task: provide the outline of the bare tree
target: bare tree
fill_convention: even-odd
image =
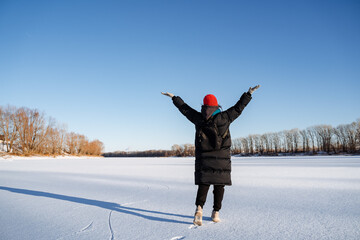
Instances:
[[[299,142],[299,130],[296,128],[291,130],[290,131],[292,142],[293,148],[292,146],[293,151],[291,152],[296,153],[298,152]]]
[[[347,133],[347,129],[346,131],[347,126],[343,124],[338,126],[334,129],[334,133],[337,139],[338,144],[339,144],[338,148],[339,148],[338,150],[343,152],[347,152],[348,151],[347,149],[348,145],[347,140],[348,142]]]
[[[104,149],[104,146],[102,142],[96,139],[97,140],[94,140],[90,142],[89,141],[88,154],[97,156],[101,155]]]
[[[79,134],[77,134],[76,150],[77,154],[85,155],[88,154],[89,150],[88,149],[89,145],[88,147],[89,142],[87,138],[83,135]]]
[[[280,150],[281,152],[281,142],[279,133],[271,133],[271,141],[273,146],[273,150],[276,155]]]
[[[232,154],[241,154],[242,152],[242,147],[241,138],[237,138],[237,139],[232,140],[232,144],[231,149]]]
[[[285,145],[287,150],[286,151],[286,152],[291,153],[295,152],[294,151],[293,144],[293,137],[291,131],[292,130],[287,130],[283,131],[284,133],[284,134],[286,145]]]
[[[354,121],[353,123],[349,124],[346,125],[346,131],[348,146],[348,148],[351,153],[355,153],[356,151],[356,147],[357,129],[357,125]]]
[[[250,149],[249,145],[248,138],[242,138],[240,139],[243,147],[243,153],[247,155],[248,154],[250,153]]]
[[[7,108],[4,108],[0,107],[0,131],[1,135],[4,135],[4,140],[7,152],[12,152],[18,149],[14,149],[14,144],[16,144],[18,140],[18,130],[19,126],[18,122],[16,118],[16,108],[11,106],[7,106]]]
[[[302,139],[302,144],[303,146],[302,145],[303,152],[309,152],[309,140],[308,131],[306,130],[302,130],[299,132]]]
[[[315,127],[310,127],[306,129],[307,133],[307,134],[309,137],[309,139],[312,145],[312,149],[311,149],[313,153],[316,151],[316,132],[314,128]]]
[[[66,152],[70,154],[76,154],[77,152],[77,134],[73,132],[71,132],[66,135],[65,147],[66,145]]]
[[[195,154],[195,146],[192,144],[184,144],[183,147],[183,156],[194,156]]]
[[[250,135],[246,138],[248,138],[248,141],[250,153],[252,156],[254,153],[254,135]]]
[[[175,144],[176,145],[173,145],[171,149],[172,149],[173,154],[176,156],[181,156],[181,151],[182,153],[181,148],[179,145]]]
[[[329,153],[331,149],[331,139],[333,135],[333,130],[331,126],[329,125],[317,125],[319,126],[315,126],[315,129],[317,134],[317,138],[321,140],[321,144],[322,150],[327,152]]]
[[[262,137],[258,134],[254,134],[256,135],[252,135],[253,143],[254,141],[255,153],[258,154],[263,154],[263,148],[261,138]]]
[[[263,148],[263,152],[267,154],[269,154],[272,150],[272,146],[271,146],[272,144],[270,138],[270,133],[266,133],[261,135],[261,140]]]
[[[65,144],[66,131],[64,126],[57,125],[55,120],[50,118],[49,121],[49,129],[46,141],[43,145],[46,149],[42,150],[48,154],[56,155],[60,155],[64,153],[65,151]]]
[[[39,148],[46,138],[49,129],[46,125],[44,117],[44,114],[39,113],[35,108],[34,110],[26,108],[20,108],[17,112],[16,117],[18,121],[19,125],[19,144],[23,153],[26,154],[35,153],[39,153]]]

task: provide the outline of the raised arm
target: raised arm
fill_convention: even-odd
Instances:
[[[260,87],[260,85],[257,85],[257,86],[249,88],[248,92],[242,94],[242,95],[236,104],[222,113],[228,118],[230,122],[232,122],[238,117],[239,117],[244,109],[251,100],[252,98],[252,93]]]
[[[179,96],[174,96],[174,94],[166,92],[167,93],[162,92],[163,95],[170,97],[173,101],[173,103],[186,118],[190,121],[196,125],[202,120],[202,116],[201,113],[198,112],[185,103]]]

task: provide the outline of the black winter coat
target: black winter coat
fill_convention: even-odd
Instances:
[[[251,99],[251,95],[245,92],[234,106],[207,119],[203,115],[186,104],[180,97],[176,96],[172,98],[174,104],[184,116],[193,123],[194,123],[196,128],[195,145],[195,184],[231,185],[231,162],[230,158],[231,136],[229,130],[230,125],[242,112]]]

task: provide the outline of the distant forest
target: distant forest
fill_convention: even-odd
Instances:
[[[279,132],[251,135],[244,137],[232,139],[232,144],[231,151],[232,155],[252,156],[256,155],[269,156],[288,155],[303,154],[312,155],[321,153],[324,154],[360,154],[360,118],[356,121],[349,124],[344,124],[334,127],[327,125],[319,125],[306,128],[302,130],[297,129],[286,130]],[[108,153],[103,154],[106,157],[164,157],[177,156],[182,157],[195,155],[195,148],[193,144],[184,144],[182,145],[173,145],[171,150],[155,150],[128,152],[121,151]]]
[[[97,140],[90,141],[86,136],[72,132],[67,132],[65,126],[57,124],[55,119],[50,117],[46,118],[44,113],[40,113],[37,109],[31,109],[23,107],[19,108],[11,106],[4,107],[0,106],[0,152],[21,155],[32,155],[36,154],[43,155],[61,155],[65,154],[76,155],[101,155],[104,148],[102,142],[96,139]]]

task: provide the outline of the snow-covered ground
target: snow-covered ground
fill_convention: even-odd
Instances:
[[[225,187],[225,195],[220,215],[222,222],[216,224],[211,222],[210,216],[212,208],[212,192],[209,191],[208,200],[204,208],[204,226],[196,227],[192,225],[196,187],[193,183],[194,158],[64,158],[60,159],[48,158],[20,158],[0,159],[0,239],[8,240],[17,239],[59,239],[148,239],[160,240],[191,239],[338,239],[360,239],[360,157],[331,157],[325,157],[233,158],[232,187]]]

